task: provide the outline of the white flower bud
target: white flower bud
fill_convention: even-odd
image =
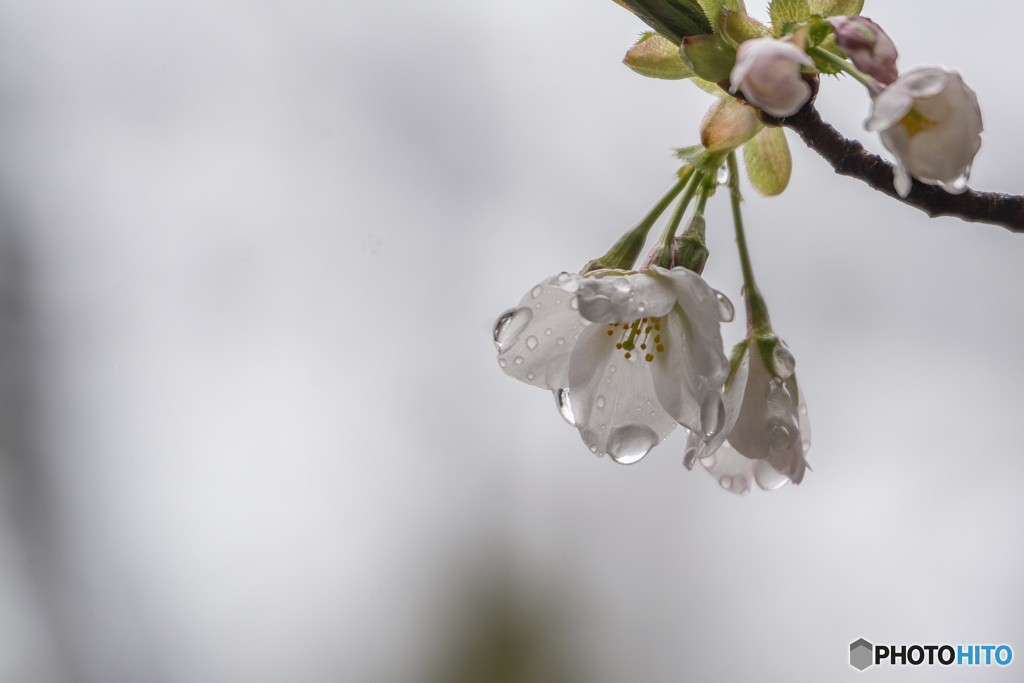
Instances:
[[[959,73],[936,67],[922,67],[906,73],[876,97],[872,113],[864,125],[868,131],[879,131],[883,143],[897,158],[894,186],[902,198],[908,196],[912,187],[911,177],[928,184],[939,185],[952,194],[965,191],[972,163],[981,146],[982,118],[976,95],[963,81]]]
[[[742,90],[744,99],[754,106],[775,117],[783,118],[795,114],[811,98],[811,87],[801,78],[800,65],[813,67],[814,63],[806,53],[791,43],[766,37],[743,42],[739,47],[735,64],[730,76],[732,93]]]

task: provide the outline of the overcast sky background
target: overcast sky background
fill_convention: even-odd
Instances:
[[[850,680],[849,642],[1010,644],[1024,658],[1023,430],[1024,238],[999,228],[928,217],[831,170],[793,135],[794,178],[783,197],[763,200],[747,189],[746,216],[754,266],[778,332],[793,349],[813,428],[812,472],[801,486],[735,498],[704,472],[684,470],[681,431],[629,468],[592,456],[556,412],[550,395],[503,376],[490,337],[493,319],[541,279],[598,256],[666,190],[676,167],[669,149],[692,144],[711,98],[688,83],[645,80],[619,63],[644,24],[610,0],[389,2],[0,1],[0,680],[26,683],[525,681]],[[972,187],[1024,193],[1018,41],[1003,28],[1024,24],[1021,4],[867,0],[866,12],[895,38],[903,69],[933,63],[958,68],[982,104],[986,129]],[[739,304],[741,280],[724,192],[709,203],[707,280]],[[869,102],[858,83],[826,79],[818,108],[841,131],[880,152],[878,138],[861,130]],[[1022,664],[1004,668],[943,670],[947,678],[1010,681]],[[934,672],[895,668],[867,672],[881,680],[923,680]],[[722,330],[728,347],[744,334],[739,320]]]

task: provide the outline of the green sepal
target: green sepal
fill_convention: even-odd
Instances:
[[[661,79],[676,80],[691,78],[697,74],[682,60],[679,47],[666,38],[654,32],[645,32],[640,38],[628,51],[623,59],[623,63],[634,71],[644,76]]]
[[[704,216],[696,213],[691,219],[689,225],[682,235],[675,238],[673,246],[674,256],[673,260],[675,266],[686,268],[701,275],[706,264],[709,254],[705,239],[706,222]]]
[[[807,42],[805,48],[815,47],[819,45],[828,38],[834,34],[831,24],[820,16],[814,14],[808,22]]]
[[[769,28],[745,13],[723,9],[719,19],[720,35],[733,47],[738,47],[743,41],[769,36],[771,32]]]
[[[838,16],[856,16],[860,14],[863,8],[864,0],[809,0],[811,14],[816,14],[823,17]]]
[[[770,374],[777,378],[781,379],[775,365],[775,350],[777,345],[781,343],[780,338],[772,332],[766,335],[756,335],[753,340],[757,347],[766,368]]]
[[[808,0],[772,0],[769,6],[769,13],[776,36],[780,37],[786,34],[787,24],[807,22],[811,15],[811,11]]]
[[[714,30],[703,8],[693,0],[615,0],[616,3],[628,9],[659,33],[678,45],[685,37],[711,34]]]
[[[734,376],[738,370],[739,366],[742,362],[744,356],[748,349],[748,340],[745,339],[734,346],[729,356],[730,370],[729,375],[725,383],[725,389],[728,389]]]
[[[791,177],[792,160],[783,127],[766,127],[743,146],[744,163],[749,180],[756,191],[765,196],[777,196],[785,190]]]
[[[736,59],[736,49],[730,45],[718,34],[686,37],[682,45],[682,51],[686,59],[697,76],[714,84],[729,79]]]

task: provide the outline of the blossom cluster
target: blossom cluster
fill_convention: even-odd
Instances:
[[[749,181],[762,195],[771,196],[786,190],[792,166],[782,125],[814,102],[821,74],[849,74],[865,86],[872,105],[865,129],[879,132],[883,144],[896,158],[893,187],[902,198],[912,193],[914,180],[963,193],[981,141],[982,123],[977,97],[956,71],[926,66],[900,73],[896,45],[876,23],[859,15],[864,0],[772,0],[770,27],[745,14],[742,0],[674,0],[671,11],[659,0],[618,0],[656,30],[642,35],[623,62],[648,78],[689,79],[718,98],[700,124],[700,144],[676,151],[684,163],[673,188],[605,253],[576,273],[563,272],[541,281],[498,319],[493,330],[499,365],[508,376],[552,393],[561,416],[577,430],[589,451],[626,465],[638,462],[679,426],[687,433],[679,454],[688,470],[700,463],[726,490],[741,495],[803,481],[811,439],[806,400],[795,373],[796,359],[771,326],[766,301],[755,281],[742,221],[737,152],[741,147]],[[743,281],[747,334],[726,356],[720,326],[734,319],[733,303],[702,278],[706,258],[704,206],[720,185],[727,179]],[[662,234],[639,267],[635,267],[654,223],[679,198]],[[684,231],[676,235],[692,200],[697,202]]]

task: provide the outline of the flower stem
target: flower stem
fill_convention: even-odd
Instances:
[[[691,166],[681,170],[678,181],[638,223],[624,233],[603,256],[586,264],[580,273],[584,275],[589,272],[601,269],[615,269],[628,270],[632,268],[643,248],[650,229],[675,198],[690,182],[696,170]]]
[[[852,76],[873,93],[878,86],[878,82],[862,72],[854,66],[851,62],[817,46],[806,49],[808,55],[826,62]]]
[[[731,151],[727,159],[731,200],[736,236],[736,240],[743,275],[748,324],[748,335],[755,334],[759,336],[771,334],[772,330],[766,303],[755,282],[744,230],[740,206],[742,199],[739,186],[739,173],[735,152]]]
[[[660,240],[664,249],[670,252],[674,237],[682,218],[698,187],[702,186],[705,177],[703,173],[694,172],[663,232]],[[702,214],[706,201],[703,191],[698,201],[697,211]]]

